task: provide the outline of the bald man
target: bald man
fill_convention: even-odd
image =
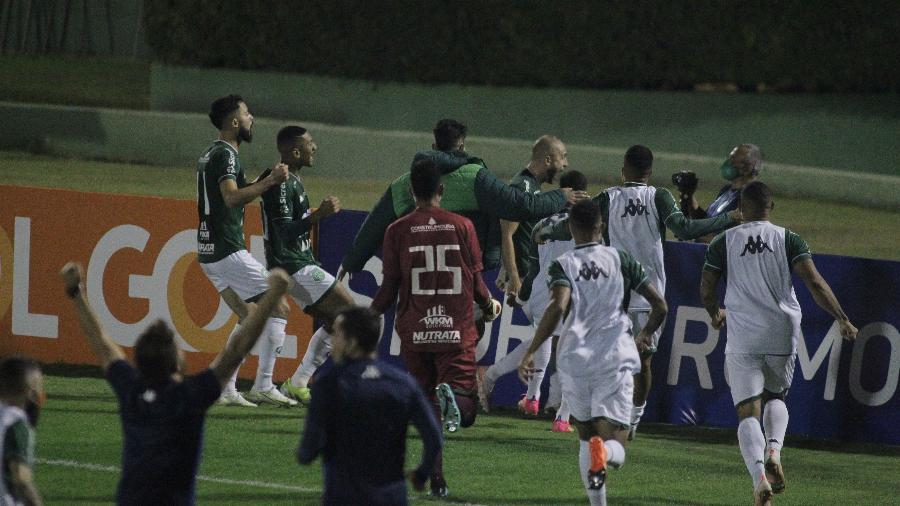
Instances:
[[[501,220],[501,258],[503,271],[498,277],[498,286],[505,291],[511,305],[522,288],[522,279],[527,275],[530,263],[537,260],[537,245],[532,239],[532,231],[538,220],[516,221]],[[510,186],[518,189],[526,193],[537,194],[541,192],[541,184],[552,183],[568,166],[566,145],[558,138],[551,135],[543,135],[533,143],[530,160],[524,169],[510,180]],[[543,376],[542,372],[535,375],[528,390],[519,403],[519,410],[526,414],[537,415],[539,407],[540,385]]]

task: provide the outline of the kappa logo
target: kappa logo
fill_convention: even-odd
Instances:
[[[746,255],[748,252],[752,254],[762,253],[763,251],[767,250],[774,253],[767,243],[762,240],[760,235],[757,235],[755,241],[752,236],[748,236],[748,241],[743,250],[740,256],[742,257]]]
[[[420,322],[425,324],[426,328],[432,329],[433,328],[453,328],[454,320],[451,316],[446,315],[445,310],[445,306],[441,305],[437,305],[427,310],[426,316],[419,320]]]
[[[373,365],[368,365],[361,375],[361,378],[370,380],[374,379],[378,379],[381,377],[381,373],[377,367]]]
[[[648,214],[646,205],[642,204],[641,199],[629,199],[623,213],[620,217],[621,218],[628,216],[632,217],[641,215]]]
[[[609,274],[599,267],[593,260],[588,263],[584,263],[579,271],[578,275],[574,281],[585,281],[598,279],[601,274],[608,279]]]

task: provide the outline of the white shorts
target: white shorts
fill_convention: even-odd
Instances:
[[[783,394],[790,388],[796,362],[796,355],[732,354],[725,354],[725,372],[730,388],[733,400],[735,406],[750,399],[762,395],[763,390],[776,394]]]
[[[648,310],[629,310],[628,315],[632,323],[632,328],[633,336],[636,338],[638,334],[644,327],[647,323],[650,311]],[[660,337],[664,323],[652,334],[652,344],[649,353],[656,353]]]
[[[629,370],[621,370],[612,379],[607,375],[572,377],[564,373],[559,373],[562,395],[568,404],[572,415],[577,421],[586,422],[596,418],[601,417],[625,427],[629,427],[633,405],[633,372]]]
[[[315,265],[307,265],[300,269],[291,276],[295,282],[290,290],[290,294],[300,307],[304,309],[317,303],[331,290],[335,283],[335,278],[329,273],[320,267]]]
[[[228,288],[234,291],[242,300],[247,301],[264,293],[268,288],[267,278],[268,273],[265,267],[259,262],[246,250],[240,250],[214,263],[201,263],[200,265],[203,271],[219,293]]]

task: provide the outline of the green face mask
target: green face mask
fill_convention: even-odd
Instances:
[[[721,166],[720,170],[722,178],[728,181],[732,181],[738,178],[741,174],[738,168],[731,164],[730,160],[725,160]]]

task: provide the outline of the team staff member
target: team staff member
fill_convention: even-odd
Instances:
[[[372,303],[372,308],[382,314],[398,299],[394,325],[401,340],[401,356],[408,370],[416,379],[428,396],[436,399],[445,427],[450,432],[473,424],[476,416],[475,399],[475,352],[478,336],[473,315],[472,299],[483,311],[486,322],[492,320],[500,313],[501,304],[492,298],[481,276],[481,253],[472,223],[468,219],[439,208],[444,190],[439,169],[430,161],[422,160],[412,166],[410,181],[416,204],[414,211],[391,224],[385,234],[383,257],[383,281]],[[432,495],[447,496],[447,487],[442,468],[442,456],[438,461],[429,481]]]
[[[195,500],[195,484],[201,456],[205,415],[258,339],[269,316],[287,290],[291,280],[282,269],[274,269],[268,276],[269,288],[250,311],[240,329],[206,370],[194,376],[184,376],[184,357],[169,326],[162,320],[152,324],[139,336],[134,348],[136,368],[127,361],[122,351],[103,330],[87,300],[83,283],[83,270],[80,264],[69,262],[60,273],[67,293],[72,299],[83,332],[117,398],[124,436],[121,474],[115,501],[120,505],[193,505]]]
[[[842,338],[851,341],[857,337],[857,330],[844,312],[829,286],[816,269],[808,245],[796,233],[768,222],[774,205],[770,189],[762,182],[752,182],[742,190],[741,207],[745,223],[717,235],[708,247],[700,288],[702,300],[716,330],[726,323],[725,369],[739,421],[738,432],[739,446],[754,487],[754,505],[768,505],[772,494],[785,491],[785,481],[780,456],[789,417],[784,400],[791,385],[796,359],[797,342],[800,336],[801,310],[793,289],[792,272],[797,274],[810,291],[816,303],[838,321]],[[726,275],[725,310],[719,307],[716,286],[722,274]]]
[[[313,394],[297,456],[300,464],[309,465],[322,453],[325,486],[323,505],[352,505],[391,506],[407,504],[407,490],[404,480],[404,466],[408,426],[410,422],[416,427],[423,441],[423,451],[420,464],[410,475],[413,488],[422,490],[440,451],[442,441],[440,429],[429,404],[418,385],[412,381],[407,373],[378,360],[376,351],[381,332],[381,322],[378,314],[368,308],[350,307],[341,311],[335,319],[332,356],[336,366],[318,379],[313,388]]]
[[[42,502],[35,483],[33,471],[34,465],[35,429],[39,413],[44,400],[43,377],[40,367],[34,360],[21,356],[11,356],[0,361],[0,446],[0,506],[40,506]]]
[[[433,131],[434,143],[431,151],[420,151],[414,156],[413,164],[423,159],[432,161],[440,170],[445,188],[442,208],[461,215],[473,221],[483,255],[483,264],[486,271],[495,268],[500,264],[500,236],[497,218],[514,221],[537,219],[549,216],[562,209],[567,204],[589,196],[584,192],[575,192],[567,187],[538,195],[522,192],[510,187],[495,177],[481,160],[465,152],[466,126],[452,119],[440,120]],[[381,245],[388,225],[415,208],[415,202],[409,191],[409,171],[393,181],[388,189],[369,214],[358,233],[350,250],[344,258],[337,277],[342,280],[344,274],[360,272]]]

